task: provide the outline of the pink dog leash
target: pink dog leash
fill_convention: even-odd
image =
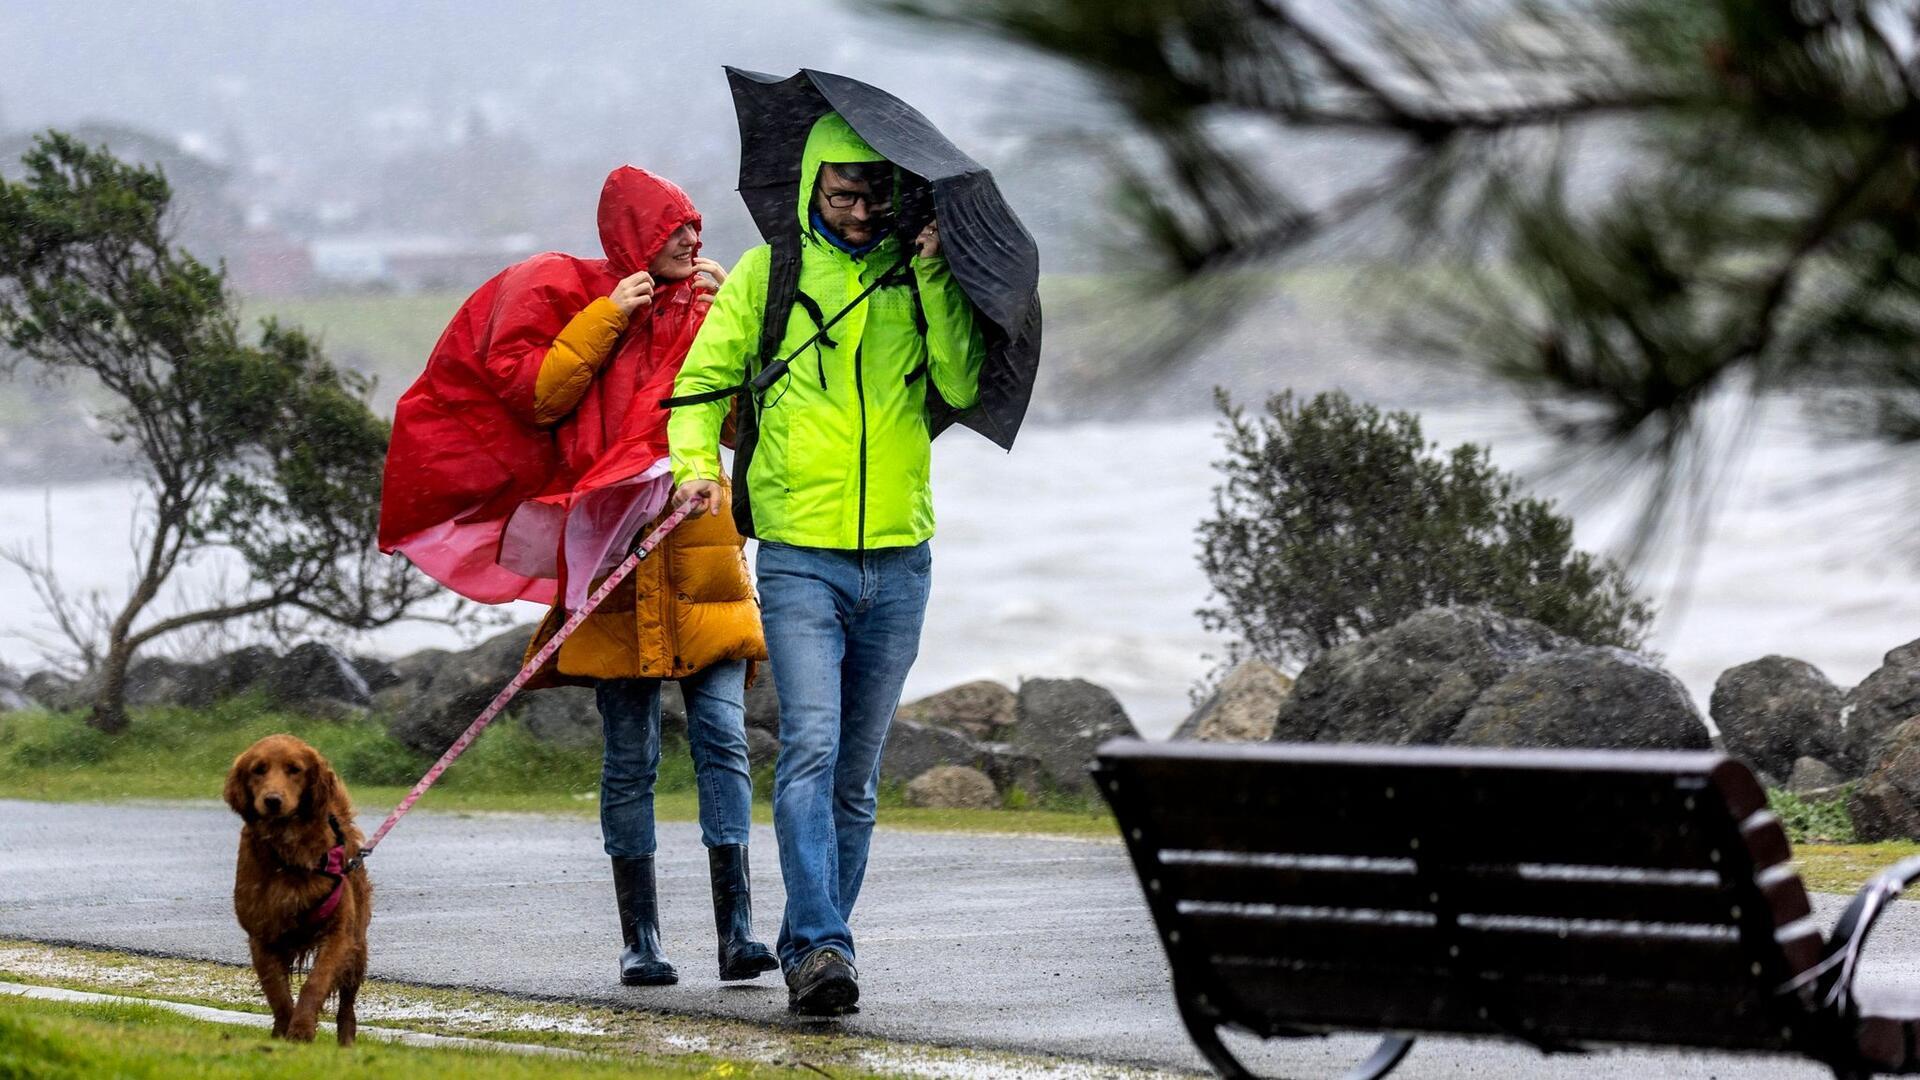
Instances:
[[[551,658],[562,644],[664,538],[702,504],[704,500],[694,499],[685,502],[671,512],[606,578],[585,602],[518,672],[442,755],[392,811],[347,867],[348,873],[360,863],[419,799],[498,716],[524,686]]]

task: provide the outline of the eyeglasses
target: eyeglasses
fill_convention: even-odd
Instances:
[[[829,206],[838,209],[850,209],[857,202],[863,203],[871,213],[883,213],[891,209],[891,195],[882,195],[857,192],[827,192],[824,196]]]

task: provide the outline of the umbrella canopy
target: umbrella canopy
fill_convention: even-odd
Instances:
[[[983,317],[988,354],[981,376],[980,401],[958,413],[934,401],[933,430],[936,434],[956,420],[1010,450],[1028,406],[1039,359],[1042,318],[1038,296],[1039,259],[1035,241],[1002,197],[988,170],[959,150],[919,112],[888,92],[843,76],[808,69],[786,78],[728,68],[743,147],[739,190],[764,238],[776,247],[798,243],[799,224],[793,212],[799,198],[802,150],[814,122],[828,112],[836,112],[882,156],[930,184],[940,225],[940,243],[955,278]]]

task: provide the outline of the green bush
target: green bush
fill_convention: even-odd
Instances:
[[[1215,396],[1224,417],[1225,458],[1215,463],[1223,481],[1214,490],[1214,514],[1200,524],[1201,563],[1220,605],[1198,612],[1207,630],[1231,634],[1228,662],[1253,654],[1279,663],[1303,662],[1338,644],[1382,630],[1431,605],[1474,605],[1537,621],[1578,641],[1638,648],[1653,616],[1617,565],[1572,548],[1572,520],[1555,513],[1550,502],[1519,496],[1517,480],[1491,466],[1487,448],[1467,443],[1444,454],[1423,439],[1417,416],[1356,403],[1341,393],[1324,393],[1300,405],[1289,392],[1268,399],[1263,415],[1250,417],[1221,392]]]
[[[62,715],[42,713],[23,713],[10,716],[0,736],[0,752],[24,768],[52,768],[98,764],[111,755],[114,739],[110,736]]]
[[[1779,818],[1793,843],[1819,842],[1842,843],[1856,843],[1860,841],[1846,803],[1854,787],[1848,783],[1839,788],[1832,797],[1821,799],[1809,799],[1781,789],[1770,789],[1768,793],[1769,807]]]

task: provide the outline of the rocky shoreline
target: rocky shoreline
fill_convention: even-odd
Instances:
[[[1767,785],[1815,799],[1845,797],[1862,839],[1920,838],[1920,640],[1891,650],[1878,670],[1845,692],[1807,662],[1770,655],[1722,673],[1709,702],[1716,738],[1678,680],[1646,655],[1570,642],[1538,624],[1475,608],[1430,608],[1372,636],[1325,652],[1292,678],[1256,659],[1237,666],[1172,736],[1210,741],[1363,742],[1396,745],[1723,750],[1747,762]],[[909,804],[935,807],[998,807],[1054,795],[1091,796],[1086,765],[1102,741],[1139,734],[1112,692],[1080,678],[1033,678],[1011,687],[992,681],[970,682],[900,706],[883,752],[882,780],[903,786]],[[465,651],[430,649],[392,660],[346,655],[324,642],[305,642],[284,653],[251,645],[197,665],[159,657],[138,661],[129,672],[129,705],[204,707],[239,693],[261,693],[274,706],[321,716],[376,715],[395,739],[426,756],[440,753],[518,669],[531,629],[507,630]],[[507,712],[538,740],[587,747],[601,738],[591,690],[561,687],[525,692]],[[23,677],[0,667],[0,724],[10,709],[83,709],[91,687],[45,671]],[[758,767],[778,754],[778,676],[763,663],[745,701],[750,755]],[[676,684],[667,683],[662,702],[662,730],[684,734],[687,717]]]

